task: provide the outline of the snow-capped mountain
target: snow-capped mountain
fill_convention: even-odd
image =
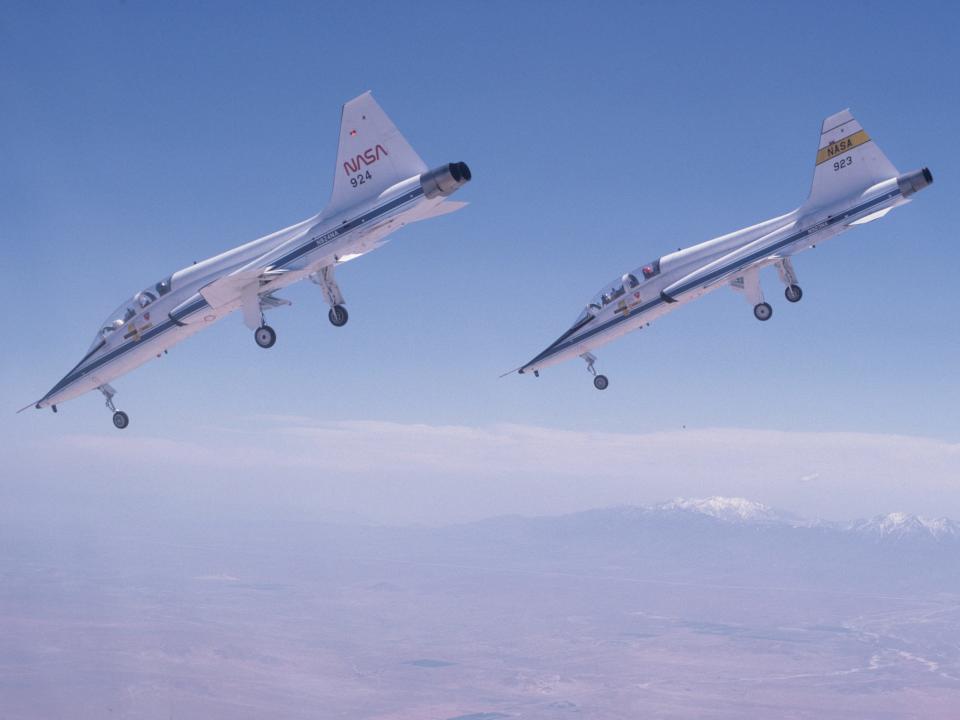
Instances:
[[[765,504],[743,498],[714,496],[705,498],[678,498],[671,501],[649,506],[629,506],[610,509],[621,519],[628,518],[664,519],[703,516],[728,524],[743,526],[784,526],[796,528],[814,528],[852,534],[882,540],[913,540],[960,541],[960,524],[948,518],[933,519],[901,512],[896,512],[848,522],[837,522],[820,520],[810,521],[788,512],[770,507]]]
[[[865,520],[854,521],[846,526],[848,530],[868,536],[873,536],[880,539],[912,539],[931,538],[939,540],[950,540],[960,538],[960,525],[947,518],[931,519],[899,512],[895,512]]]
[[[706,498],[680,498],[653,506],[650,510],[656,513],[667,513],[680,512],[701,514],[731,523],[756,524],[777,524],[802,525],[807,523],[792,514],[777,510],[761,503],[741,498],[733,498],[715,496]]]

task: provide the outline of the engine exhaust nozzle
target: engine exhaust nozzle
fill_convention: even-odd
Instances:
[[[902,174],[897,179],[897,183],[903,197],[907,197],[932,184],[933,180],[932,174],[928,168],[925,167],[921,169]]]
[[[426,198],[447,197],[472,179],[472,173],[465,162],[457,162],[440,166],[421,174],[420,181]]]

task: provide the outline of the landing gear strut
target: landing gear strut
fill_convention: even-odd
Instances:
[[[759,271],[756,267],[748,270],[742,275],[731,280],[730,284],[733,289],[743,295],[747,301],[753,305],[753,313],[757,320],[766,321],[772,317],[773,311],[771,305],[765,301],[759,278]]]
[[[344,306],[345,300],[334,278],[334,265],[327,265],[309,276],[312,282],[320,287],[325,300],[331,306],[327,316],[334,327],[343,327],[348,321],[348,312]]]
[[[798,280],[790,258],[783,258],[776,263],[775,262],[781,282],[786,286],[784,294],[787,300],[792,303],[799,302],[803,295],[802,290],[798,284]]]
[[[254,332],[254,338],[257,345],[262,348],[270,348],[275,344],[277,335],[273,329],[265,323],[264,311],[285,305],[292,304],[287,300],[275,297],[272,292],[259,293],[260,286],[258,282],[245,289],[241,295],[241,306],[245,325]]]
[[[112,420],[114,425],[118,429],[125,429],[129,423],[129,416],[123,411],[116,408],[113,402],[113,398],[116,392],[110,385],[106,384],[98,387],[105,397],[105,403],[107,408],[113,412]]]
[[[593,375],[593,383],[595,388],[599,390],[604,390],[608,387],[609,383],[608,379],[605,375],[597,374],[594,365],[596,358],[592,353],[587,352],[579,356],[584,359],[587,364],[588,371]]]

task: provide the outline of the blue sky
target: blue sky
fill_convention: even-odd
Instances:
[[[282,453],[291,426],[361,422],[369,448],[383,445],[377,427],[539,428],[557,433],[612,433],[629,437],[719,428],[825,436],[926,437],[951,458],[960,436],[956,287],[960,102],[956,32],[960,14],[951,3],[892,4],[486,3],[358,4],[126,3],[8,4],[0,28],[0,157],[0,237],[8,286],[7,351],[2,354],[3,462],[19,472],[111,482],[125,471],[102,469],[119,439],[97,394],[64,405],[59,415],[12,412],[43,394],[79,359],[105,313],[134,291],[185,265],[312,215],[330,193],[341,103],[369,88],[428,164],[464,159],[475,178],[459,197],[472,203],[462,212],[405,229],[384,249],[344,267],[338,276],[352,316],[346,329],[331,328],[317,288],[299,285],[286,293],[295,304],[271,315],[280,340],[269,353],[257,348],[237,315],[115,383],[120,405],[131,414],[126,471],[147,472],[137,457],[183,453],[206,443],[229,455],[252,442]],[[599,367],[612,381],[605,394],[593,390],[582,362],[568,363],[534,378],[497,376],[527,360],[563,330],[602,283],[653,257],[792,209],[807,195],[821,118],[848,106],[901,171],[929,165],[937,182],[914,203],[797,259],[804,301],[789,307],[773,272],[763,279],[775,316],[762,326],[734,293],[718,292],[599,352]],[[916,509],[960,506],[953,459]],[[583,492],[572,505],[669,496],[669,481],[645,491],[640,480],[629,494]],[[836,497],[862,496],[870,472],[838,453],[836,483],[860,477]],[[391,477],[386,457],[364,475],[373,490],[341,503],[345,511],[376,501],[376,477]],[[309,461],[340,451],[331,439],[295,451]],[[229,488],[236,467],[205,471]],[[766,497],[802,507],[799,494]],[[810,475],[785,458],[789,477]],[[730,492],[703,479],[702,493]],[[170,461],[167,472],[199,470]],[[492,456],[479,454],[472,478]],[[659,452],[691,452],[683,442]]]

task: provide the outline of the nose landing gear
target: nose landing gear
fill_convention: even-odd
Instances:
[[[594,364],[597,358],[591,353],[587,352],[580,356],[587,364],[587,369],[593,376],[593,383],[595,388],[599,390],[605,390],[609,384],[608,378],[604,375],[598,374],[594,367]]]
[[[129,416],[123,411],[116,408],[113,402],[113,398],[116,392],[108,383],[98,387],[105,397],[105,403],[107,408],[112,411],[112,422],[117,429],[125,429],[129,424]]]

